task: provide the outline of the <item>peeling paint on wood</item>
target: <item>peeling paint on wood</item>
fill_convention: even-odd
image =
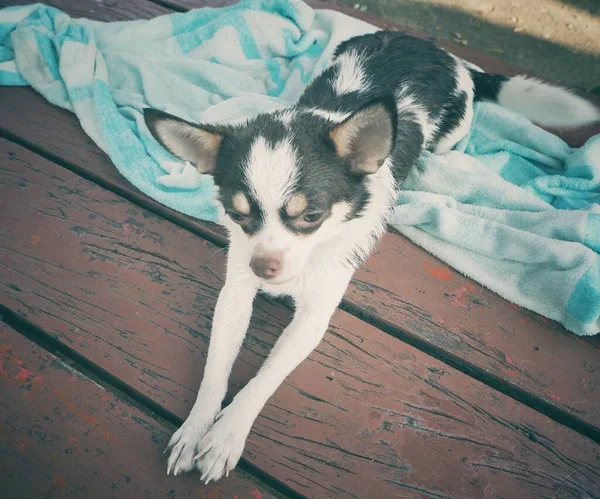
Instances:
[[[557,324],[508,302],[451,269],[452,280],[442,281],[425,269],[438,264],[436,259],[397,234],[389,234],[384,237],[379,251],[368,260],[364,270],[358,271],[347,293],[347,298],[356,308],[433,346],[444,350],[472,365],[556,406],[600,429],[600,397],[587,395],[578,380],[589,372],[600,379],[600,357],[590,340],[583,340],[567,332]],[[550,396],[547,390],[555,390],[565,394],[560,398]]]
[[[563,470],[576,471],[564,485],[589,494],[600,475],[595,461],[597,449],[587,439],[346,313],[338,312],[323,342],[276,393],[257,420],[243,456],[256,466],[300,493],[314,498],[340,496],[389,497],[399,490],[463,497],[479,497],[486,489],[510,495],[523,491],[537,493],[562,483]],[[145,217],[143,211],[133,216],[134,205],[12,143],[0,141],[0,194],[6,202],[4,239],[0,240],[1,250],[9,257],[0,270],[0,283],[13,283],[20,291],[5,285],[0,302],[84,357],[183,419],[194,399],[206,353],[211,314],[222,282],[224,255],[212,245],[162,219]],[[256,317],[232,379],[234,388],[248,381],[263,360],[290,315],[286,308],[258,299]],[[27,246],[23,227],[35,228],[45,245]],[[73,418],[92,426],[95,414],[68,407]],[[106,441],[119,438],[110,427],[99,429]],[[140,230],[123,231],[124,220]],[[26,179],[27,190],[15,185]]]
[[[600,339],[581,339],[567,333],[558,325],[540,316],[508,303],[452,270],[448,270],[451,280],[444,280],[430,274],[426,269],[441,267],[441,263],[397,234],[388,234],[384,239],[380,251],[369,260],[365,271],[358,274],[345,298],[354,309],[371,317],[381,319],[433,347],[448,351],[466,364],[503,380],[508,384],[535,396],[596,428],[600,428],[600,398],[597,391],[590,397],[598,383],[586,390],[577,380],[589,374],[583,366],[599,371]],[[0,95],[0,129],[34,145],[59,158],[87,176],[113,188],[158,213],[167,214],[184,226],[209,235],[214,239],[224,241],[223,231],[216,225],[197,221],[168,209],[140,193],[121,176],[102,152],[89,141],[73,115],[50,105],[32,90],[24,88],[4,88]],[[166,12],[163,7],[147,2],[137,10],[131,2],[121,2],[110,8],[98,8],[97,2],[90,0],[74,3],[67,0],[54,0],[51,4],[74,14],[102,20],[135,18],[138,11],[148,13],[140,16],[145,17]],[[482,56],[462,47],[448,46],[478,64],[508,74],[515,74],[516,69],[487,56]],[[478,290],[454,301],[443,294],[450,294],[463,284],[473,285]],[[543,390],[556,384],[563,386],[559,390],[565,394],[560,401],[546,395]],[[170,4],[183,7],[208,5],[195,0],[173,0]],[[503,360],[504,354],[515,358],[516,367],[508,367]],[[351,15],[357,15],[377,24],[382,21],[352,10]],[[589,137],[595,130],[580,131],[580,140]],[[554,352],[560,352],[561,365],[557,364]],[[154,273],[155,279],[160,281],[161,273]],[[1,0],[0,5],[15,3]],[[156,217],[147,211],[145,217]],[[50,128],[43,122],[53,122]],[[215,0],[214,5],[223,5]]]
[[[529,492],[558,497],[597,496],[598,448],[586,439],[346,314],[337,313],[331,332],[315,354],[287,381],[261,415],[251,435],[245,457],[298,492],[313,497],[425,495],[435,497],[521,496]],[[74,189],[70,179],[57,188],[62,198],[27,216],[33,223],[13,247],[26,253],[10,262],[21,264],[19,278],[0,266],[0,283],[10,295],[12,309],[56,338],[182,418],[191,404],[202,368],[214,300],[221,285],[223,258],[215,247],[151,213],[85,183]],[[399,236],[390,233],[349,292],[346,299],[356,308],[381,319],[587,421],[598,426],[598,342],[567,335],[554,323],[507,303],[462,277]],[[72,115],[51,106],[29,88],[0,91],[0,128],[71,165],[74,169],[161,214],[167,214],[184,226],[222,240],[222,230],[170,211],[133,189],[83,133]],[[290,313],[261,299],[254,325],[233,378],[234,391],[257,369]],[[54,0],[48,3],[78,15],[106,20],[151,17],[169,10],[142,0],[103,6],[92,0]],[[20,365],[9,379],[32,387],[25,396],[32,398],[45,380]],[[517,69],[460,48],[454,52],[482,66],[515,75]],[[27,193],[45,188],[47,179],[32,185],[24,178],[18,188]],[[208,5],[195,0],[168,0],[161,4],[185,7]],[[85,415],[98,418],[75,405],[70,416],[90,425]],[[188,259],[171,255],[179,243],[189,250]],[[591,129],[570,137],[574,145],[591,135]],[[66,474],[56,473],[50,481],[58,491]],[[101,430],[106,441],[119,437],[108,427]],[[14,161],[22,150],[7,150],[8,158]],[[78,383],[81,378],[72,372],[66,383]],[[25,448],[32,442],[24,437],[15,444]],[[73,215],[78,208],[85,208],[86,217]],[[211,498],[220,493],[218,488],[205,492]],[[380,20],[358,14],[376,25]]]
[[[13,499],[81,497],[115,498],[198,497],[233,498],[272,498],[271,494],[259,488],[260,484],[242,472],[234,472],[227,481],[208,487],[202,486],[197,476],[174,477],[166,475],[162,452],[173,429],[159,423],[84,377],[72,378],[70,369],[58,359],[0,322],[0,362],[2,366],[0,416],[0,485],[2,496]],[[32,393],[34,386],[40,387]]]

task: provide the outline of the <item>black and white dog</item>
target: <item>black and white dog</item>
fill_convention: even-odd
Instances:
[[[255,418],[280,384],[319,344],[357,266],[367,257],[383,233],[398,188],[423,150],[446,153],[468,133],[472,121],[474,100],[491,100],[518,112],[541,125],[567,127],[580,126],[600,119],[600,112],[588,102],[560,88],[519,76],[511,78],[483,73],[427,41],[396,32],[382,31],[348,40],[338,47],[333,65],[313,80],[295,106],[259,116],[240,126],[196,125],[157,110],[145,110],[146,123],[154,136],[167,150],[196,166],[200,173],[213,175],[225,213],[223,222],[230,234],[226,281],[216,306],[205,374],[194,406],[184,425],[171,437],[168,471],[176,474],[197,468],[206,482],[219,479],[236,466]],[[271,295],[288,295],[295,301],[295,317],[282,334],[259,372],[225,409],[221,410],[230,372],[248,328],[253,302],[259,289]]]

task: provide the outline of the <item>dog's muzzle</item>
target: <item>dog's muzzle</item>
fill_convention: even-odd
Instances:
[[[283,266],[283,254],[270,254],[268,255],[254,256],[250,261],[250,266],[253,272],[259,277],[265,279],[272,279],[276,277],[281,273]]]

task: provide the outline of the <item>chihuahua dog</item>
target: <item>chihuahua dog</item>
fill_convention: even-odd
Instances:
[[[221,478],[236,466],[255,418],[281,383],[319,344],[357,266],[368,256],[386,229],[386,223],[400,185],[423,150],[445,154],[470,132],[474,101],[492,100],[544,126],[578,127],[600,119],[596,107],[563,89],[520,76],[510,78],[485,73],[427,41],[396,32],[382,31],[344,41],[337,49],[332,65],[310,83],[294,107],[259,115],[241,126],[193,124],[158,110],[146,109],[144,115],[150,132],[170,153],[193,164],[200,173],[213,175],[225,213],[222,221],[230,236],[225,284],[217,301],[204,377],[191,413],[169,442],[168,474],[198,469],[206,482]],[[295,304],[294,316],[256,376],[221,410],[232,366],[241,347],[251,317],[253,301],[259,290],[270,295],[291,297]]]

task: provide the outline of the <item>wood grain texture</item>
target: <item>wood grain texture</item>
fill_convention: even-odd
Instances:
[[[7,326],[0,321],[0,488],[3,497],[12,499],[77,497],[116,498],[243,498],[266,499],[274,496],[264,490],[264,486],[242,472],[236,472],[226,481],[206,487],[202,485],[197,476],[173,477],[165,474],[163,450],[173,429],[128,404]]]
[[[396,331],[458,360],[479,368],[486,374],[502,380],[509,386],[521,389],[544,401],[569,413],[575,418],[588,424],[597,432],[600,427],[600,338],[584,339],[568,332],[559,324],[508,302],[479,284],[465,277],[395,233],[384,238],[379,248],[356,274],[346,294],[346,299],[352,306],[353,312],[371,322]]]
[[[599,396],[600,372],[600,339],[583,340],[566,333],[562,327],[528,311],[516,308],[476,283],[457,274],[402,237],[390,233],[384,239],[380,251],[368,261],[365,272],[358,273],[346,296],[345,303],[348,308],[371,321],[381,319],[394,329],[433,350],[447,351],[456,361],[500,380],[508,386],[521,390],[561,411],[595,431],[600,432]],[[225,245],[224,232],[216,225],[199,221],[175,212],[140,193],[121,176],[108,159],[83,132],[74,116],[49,104],[31,90],[22,88],[0,90],[0,132],[22,141],[35,150],[66,164],[75,171],[211,240]],[[111,9],[92,9],[93,0],[77,3],[76,13],[100,19],[111,19]],[[142,2],[140,10],[146,12],[151,9]],[[60,5],[68,10],[70,3],[63,0]],[[435,276],[438,268],[442,275],[442,280]],[[130,2],[125,2],[131,12]]]
[[[121,21],[135,19],[147,19],[166,14],[171,13],[172,9],[164,7],[152,2],[148,1],[110,0],[52,0],[50,2],[41,2],[64,11],[74,17],[82,17],[104,21]],[[27,5],[35,2],[28,0],[0,0],[0,8],[8,6]]]
[[[600,448],[589,440],[344,312],[337,313],[321,346],[286,381],[262,411],[250,435],[244,457],[260,469],[307,497],[391,497],[398,494],[419,497],[517,497],[568,493],[580,498],[600,495]],[[180,228],[8,141],[0,141],[0,195],[4,230],[0,242],[0,303],[100,368],[128,384],[131,388],[181,418],[188,414],[202,373],[211,318],[221,281],[224,257],[219,249]],[[234,391],[255,372],[287,318],[287,309],[258,300],[251,330],[233,374]]]

